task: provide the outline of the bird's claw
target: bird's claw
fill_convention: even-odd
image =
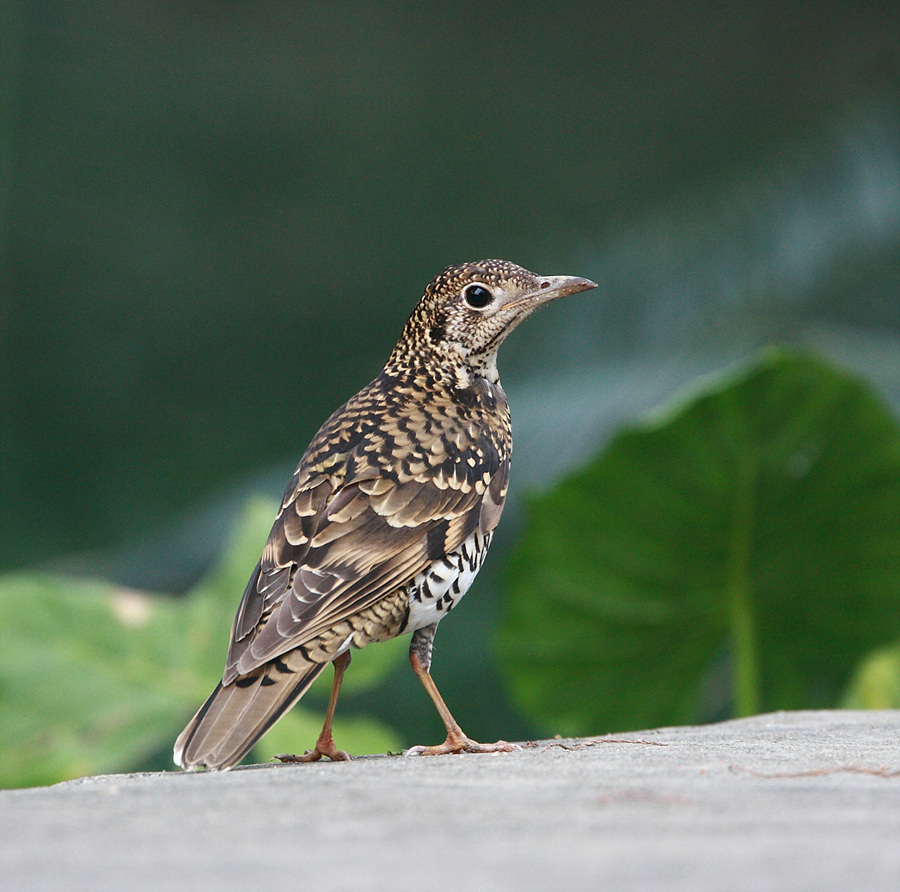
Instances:
[[[420,756],[471,753],[490,753],[511,752],[523,749],[519,744],[511,743],[501,740],[494,743],[483,744],[467,737],[448,737],[442,744],[431,746],[417,745],[404,751],[404,756]]]
[[[306,763],[318,761],[324,757],[328,758],[332,761],[351,761],[352,757],[347,752],[334,749],[327,751],[321,751],[318,749],[308,750],[303,755],[289,754],[278,754],[273,757],[283,763]]]

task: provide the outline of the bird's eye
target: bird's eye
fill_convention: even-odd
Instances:
[[[467,304],[471,307],[478,309],[486,307],[492,300],[493,296],[489,290],[483,286],[478,284],[473,284],[466,287],[463,292],[463,296]]]

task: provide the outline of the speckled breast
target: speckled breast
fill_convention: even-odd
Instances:
[[[425,571],[417,575],[407,587],[409,599],[409,613],[404,632],[411,632],[440,621],[463,597],[475,578],[482,565],[490,544],[492,533],[484,535],[476,529],[458,549],[438,559]]]

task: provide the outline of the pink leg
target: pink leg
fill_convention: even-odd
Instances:
[[[310,762],[317,761],[325,756],[334,761],[346,761],[351,759],[350,755],[343,751],[337,750],[332,733],[332,723],[344,674],[351,661],[351,656],[349,650],[333,660],[334,672],[334,677],[323,727],[314,749],[308,751],[303,755],[280,754],[274,757],[283,762]]]
[[[413,670],[427,691],[443,721],[447,730],[447,738],[442,744],[434,746],[415,746],[406,751],[406,755],[437,755],[455,753],[483,753],[508,752],[520,749],[518,745],[500,741],[490,744],[482,744],[467,737],[451,714],[436,686],[429,672],[418,653],[413,649],[410,653],[410,662]]]

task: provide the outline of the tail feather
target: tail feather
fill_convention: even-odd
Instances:
[[[203,766],[212,770],[223,770],[235,766],[271,726],[298,701],[327,664],[310,662],[298,649],[273,660],[226,685],[220,683],[179,736],[174,747],[174,762],[189,770]]]

